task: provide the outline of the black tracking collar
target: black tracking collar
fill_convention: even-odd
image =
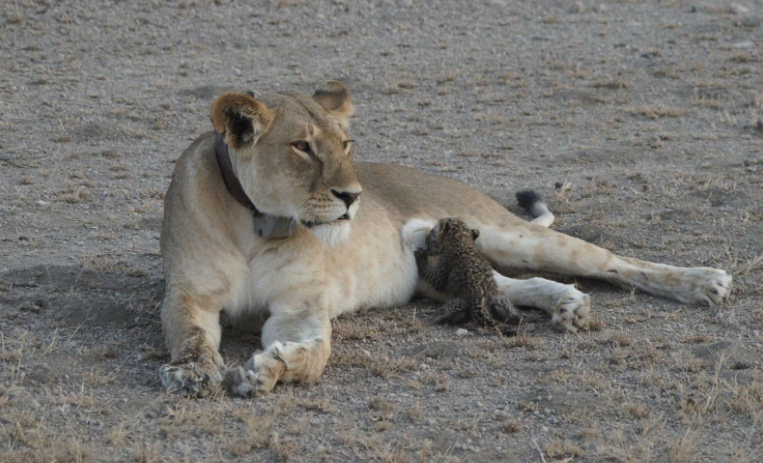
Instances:
[[[233,169],[230,159],[228,146],[224,141],[222,135],[218,133],[215,136],[215,151],[216,157],[226,189],[236,201],[251,211],[254,221],[254,227],[257,234],[260,238],[273,239],[285,238],[295,234],[299,226],[297,222],[291,218],[273,216],[259,211],[245,192]]]

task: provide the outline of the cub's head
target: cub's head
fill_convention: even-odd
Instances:
[[[339,81],[329,81],[311,97],[299,94],[275,95],[258,100],[245,93],[227,93],[218,97],[211,107],[211,121],[229,147],[231,161],[245,191],[257,208],[267,214],[293,218],[322,238],[330,242],[336,242],[347,236],[351,221],[358,211],[362,189],[351,164],[353,142],[347,132],[350,117],[354,111],[347,87]]]
[[[438,221],[436,225],[429,233],[426,239],[426,247],[431,254],[440,254],[448,250],[460,247],[469,246],[473,246],[474,241],[479,237],[480,233],[478,229],[470,229],[467,224],[461,220],[456,218],[443,218]]]

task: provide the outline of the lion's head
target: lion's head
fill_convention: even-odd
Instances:
[[[349,118],[354,111],[347,87],[339,81],[329,81],[311,97],[300,94],[275,95],[258,100],[246,93],[227,93],[218,97],[211,107],[211,121],[229,147],[231,161],[246,193],[258,209],[267,214],[293,218],[322,238],[334,241],[348,234],[351,221],[358,211],[362,189],[351,164],[353,142],[347,131]]]

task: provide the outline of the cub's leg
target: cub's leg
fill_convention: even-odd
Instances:
[[[328,314],[322,311],[317,313],[309,308],[299,311],[291,311],[280,314],[278,308],[271,307],[272,314],[263,327],[262,342],[266,349],[254,353],[245,365],[228,371],[226,378],[232,393],[242,396],[262,395],[268,393],[278,381],[287,382],[313,382],[319,378],[329,358],[330,350],[331,325]]]
[[[465,300],[458,298],[454,298],[444,303],[439,309],[445,313],[436,319],[436,323],[455,325],[461,325],[470,322],[473,318],[474,312],[471,307],[467,304]]]
[[[669,298],[680,302],[715,306],[723,302],[730,294],[732,278],[724,271],[719,269],[699,267],[690,268],[673,266],[617,256],[606,250],[584,241],[543,227],[526,223],[512,223],[510,227],[500,230],[486,226],[477,242],[477,246],[499,269],[547,271],[555,273],[601,279],[623,286],[635,286],[651,294]]]
[[[221,335],[219,320],[220,307],[215,297],[191,296],[172,289],[168,289],[161,310],[162,322],[168,345],[171,351],[171,363],[165,365],[160,368],[160,378],[163,386],[168,392],[193,397],[202,397],[210,394],[217,390],[222,381],[221,371],[224,367],[224,362],[218,351]]]
[[[520,324],[522,321],[522,317],[518,312],[509,299],[503,294],[492,297],[489,305],[491,318],[501,324]]]
[[[461,325],[466,324],[475,319],[475,309],[467,302],[463,299],[455,298],[446,302],[440,309],[447,312],[437,319],[435,323],[454,325]],[[507,315],[504,320],[495,320],[488,318],[481,321],[480,325],[485,328],[493,328],[497,329],[503,334],[507,336],[512,336],[516,335],[516,324],[510,325],[512,321],[520,321],[518,318],[511,318]],[[504,301],[507,314],[512,311],[509,307],[508,301]],[[494,306],[491,305],[491,311]]]

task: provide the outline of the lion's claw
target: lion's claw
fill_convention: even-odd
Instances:
[[[217,391],[222,381],[222,376],[219,370],[215,365],[197,361],[189,361],[185,362],[174,362],[160,367],[159,374],[163,386],[169,393],[192,397],[205,397]]]

